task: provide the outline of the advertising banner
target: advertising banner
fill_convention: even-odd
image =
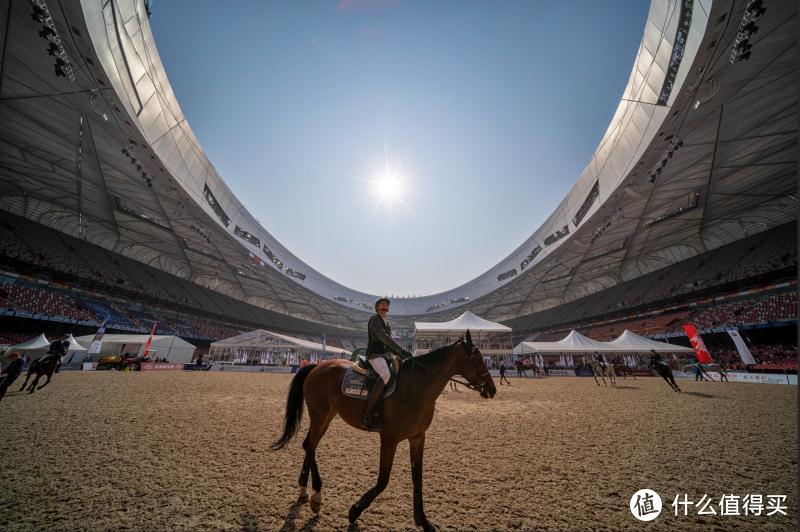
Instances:
[[[696,353],[698,361],[703,364],[708,364],[712,363],[711,357],[701,337],[694,326],[694,325],[687,323],[683,327]]]

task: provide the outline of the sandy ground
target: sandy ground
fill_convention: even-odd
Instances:
[[[680,382],[686,393],[676,394],[659,378],[622,379],[616,389],[596,387],[592,379],[555,377],[532,380],[514,379],[489,401],[470,391],[441,395],[427,439],[424,472],[427,517],[441,529],[460,530],[616,529],[796,529],[797,387],[775,385]],[[342,530],[347,528],[347,509],[376,480],[379,436],[354,430],[336,418],[316,453],[323,481],[323,510],[316,516],[306,504],[296,504],[296,484],[302,460],[299,437],[284,451],[270,452],[267,446],[279,433],[290,376],[273,374],[64,372],[31,397],[12,391],[0,404],[0,530]],[[390,485],[350,530],[414,529],[407,442],[399,447]],[[717,507],[721,494],[787,494],[788,516],[698,516],[692,507],[687,517],[673,515],[672,501],[678,492],[696,500],[708,493]],[[660,517],[648,524],[635,521],[628,507],[632,494],[643,487],[658,491],[665,503]]]

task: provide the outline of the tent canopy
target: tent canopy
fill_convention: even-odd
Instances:
[[[275,338],[282,340],[288,344],[287,347],[293,346],[303,348],[312,351],[322,352],[323,348],[322,344],[269,331],[259,329],[213,343],[212,342],[211,347],[246,347],[250,348],[267,347],[275,347]],[[326,344],[325,349],[326,353],[351,354],[348,350],[327,345]]]
[[[616,339],[610,342],[602,342],[591,339],[573,330],[562,340],[551,342],[523,342],[514,348],[514,354],[543,353],[590,353],[596,351],[600,353],[624,353],[647,352],[654,350],[658,352],[693,352],[693,349],[661,342],[654,341],[626,330]]]
[[[150,350],[150,355],[159,358],[165,358],[171,362],[190,362],[195,349],[194,345],[176,336],[170,335],[153,335]],[[102,354],[122,354],[123,350],[127,352],[135,352],[142,356],[144,352],[144,347],[151,335],[145,334],[105,334],[102,339]],[[84,346],[89,346],[96,335],[92,334],[76,338],[77,342]]]
[[[51,342],[45,337],[44,332],[38,336],[27,341],[12,346],[7,349],[8,352],[21,351],[27,351],[45,349],[49,348]]]
[[[614,340],[606,343],[610,346],[613,346],[613,351],[624,352],[648,352],[651,350],[658,352],[680,352],[695,353],[692,348],[674,345],[668,343],[655,341],[636,334],[626,329],[619,337]]]
[[[550,342],[523,342],[514,349],[514,354],[541,353],[582,353],[598,351],[598,352],[609,351],[606,343],[591,339],[572,329],[566,337],[558,341]]]
[[[447,322],[415,322],[416,331],[434,332],[467,331],[465,330],[476,331],[505,332],[511,333],[512,329],[504,325],[486,320],[476,315],[468,310],[459,317]]]
[[[69,345],[68,352],[79,351],[87,351],[87,348],[80,345],[76,340],[70,332],[68,339]]]

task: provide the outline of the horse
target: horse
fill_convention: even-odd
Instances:
[[[596,383],[599,387],[600,383],[597,379],[598,375],[603,382],[603,386],[607,386],[604,376],[608,376],[611,382],[611,386],[615,386],[615,374],[613,365],[593,360],[589,363],[593,371],[593,376]]]
[[[395,392],[384,400],[382,408],[382,425],[380,431],[380,462],[377,483],[349,508],[348,519],[353,525],[373,501],[387,487],[397,446],[402,440],[409,440],[413,488],[413,512],[415,525],[427,530],[435,530],[423,510],[422,469],[425,434],[433,418],[435,402],[449,381],[457,374],[465,378],[460,384],[480,393],[481,397],[488,399],[496,395],[496,387],[480,352],[472,343],[471,334],[467,330],[465,338],[404,362],[397,378]],[[298,482],[300,490],[298,501],[308,501],[313,512],[319,512],[322,501],[321,493],[322,483],[314,452],[333,418],[338,414],[349,425],[360,430],[368,430],[361,424],[365,401],[344,395],[342,391],[342,380],[352,363],[344,360],[329,360],[300,369],[291,382],[286,403],[283,434],[270,446],[274,451],[285,447],[298,431],[305,400],[309,412],[310,426],[302,445],[305,455]],[[310,470],[312,478],[312,492],[309,500],[306,489]]]
[[[515,361],[515,365],[518,377],[527,376],[526,370],[532,368],[526,364],[521,361]]]
[[[622,375],[624,380],[630,374],[635,381],[636,379],[635,375],[631,369],[624,364],[620,363],[614,363],[612,366],[613,372],[614,370],[615,375]]]
[[[673,373],[670,367],[666,363],[658,361],[651,359],[649,365],[650,369],[654,371],[660,375],[670,386],[673,390],[677,392],[681,392],[681,390],[675,381]]]
[[[19,391],[23,391],[32,374],[35,372],[36,376],[28,390],[30,394],[34,393],[36,384],[42,376],[46,376],[46,382],[37,389],[41,389],[49,383],[53,374],[58,366],[61,357],[57,355],[46,355],[31,363],[31,364],[27,372],[26,378]]]

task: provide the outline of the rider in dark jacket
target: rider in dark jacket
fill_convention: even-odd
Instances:
[[[20,352],[12,352],[9,357],[11,361],[9,365],[2,370],[2,377],[0,377],[0,400],[4,396],[7,390],[10,386],[18,377],[22,373],[23,361],[20,356]]]
[[[373,386],[369,393],[366,407],[362,421],[369,430],[375,430],[380,428],[380,422],[376,415],[377,406],[390,377],[387,360],[392,352],[403,359],[411,357],[411,353],[406,350],[391,338],[391,330],[386,317],[388,313],[390,302],[388,298],[381,298],[373,305],[377,313],[370,318],[368,325],[368,342],[366,352],[366,358],[380,378]]]

